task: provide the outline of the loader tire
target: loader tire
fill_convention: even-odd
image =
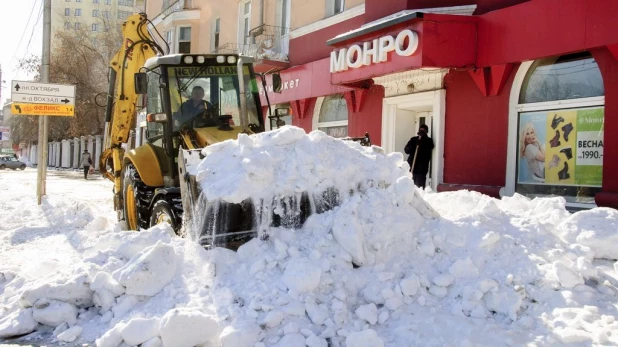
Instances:
[[[173,209],[172,203],[164,199],[159,199],[153,206],[150,216],[150,227],[159,224],[164,223],[168,223],[174,230],[178,235],[179,225],[177,214]]]
[[[141,229],[147,229],[149,226],[149,208],[153,193],[153,189],[142,182],[136,169],[132,164],[128,164],[124,169],[123,190],[123,202],[124,216],[128,229],[138,231]]]

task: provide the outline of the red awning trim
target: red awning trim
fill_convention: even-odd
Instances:
[[[514,65],[510,63],[508,64],[495,65],[489,67],[479,68],[472,70],[467,70],[481,92],[485,96],[497,96],[504,86]]]

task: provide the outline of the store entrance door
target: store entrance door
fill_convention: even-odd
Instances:
[[[429,135],[433,140],[435,145],[428,175],[427,184],[435,190],[441,180],[443,163],[442,158],[443,148],[444,100],[445,90],[434,91],[393,97],[384,99],[382,125],[382,146],[387,153],[396,152],[402,153],[405,161],[409,156],[404,152],[405,146],[411,137],[417,136],[418,129],[423,123],[429,127]]]

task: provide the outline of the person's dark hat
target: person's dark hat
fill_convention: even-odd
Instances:
[[[428,126],[425,124],[421,124],[423,125],[420,125],[419,129],[424,129],[427,133],[428,131]]]

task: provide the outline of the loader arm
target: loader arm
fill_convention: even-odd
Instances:
[[[100,157],[99,168],[103,176],[113,181],[115,186],[115,204],[119,203],[119,195],[121,191],[122,179],[121,174],[123,167],[124,150],[121,145],[127,143],[132,126],[135,122],[136,116],[135,107],[138,96],[135,91],[135,84],[134,77],[148,58],[155,56],[157,51],[162,51],[153,40],[147,29],[147,19],[145,14],[135,14],[128,17],[122,26],[122,32],[123,38],[122,45],[110,63],[109,77],[110,81],[106,111],[106,124],[104,144],[104,150]]]

